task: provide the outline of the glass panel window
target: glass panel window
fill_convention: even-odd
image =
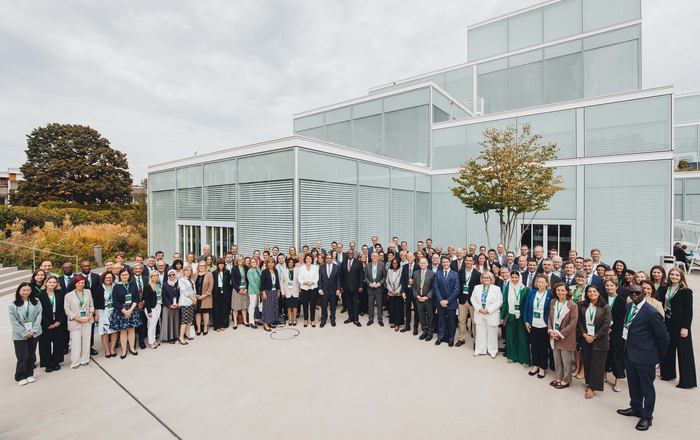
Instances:
[[[526,123],[530,123],[533,134],[539,134],[544,137],[538,141],[543,144],[551,142],[555,142],[559,148],[557,155],[559,159],[576,157],[576,123],[575,110],[548,113],[523,117],[519,117],[517,120],[519,126]]]
[[[479,144],[484,141],[483,131],[487,128],[492,127],[501,130],[505,129],[508,125],[515,125],[515,119],[506,119],[502,120],[469,125],[467,127],[467,160],[478,157],[483,149],[483,147]]]
[[[428,104],[385,113],[384,118],[385,123],[384,128],[384,148],[383,155],[412,163],[421,163],[427,166],[429,149],[430,123],[430,110]]]
[[[530,52],[510,57],[509,61],[510,65],[509,73],[510,109],[517,109],[541,105],[543,102],[543,73],[542,50]]]
[[[448,245],[452,245],[456,247],[464,247],[467,245],[466,226],[466,215],[467,210],[460,200],[453,196],[450,187],[456,186],[456,183],[451,179],[457,175],[441,175],[432,177],[432,186],[433,190],[432,199],[432,231],[431,235],[434,245],[440,244],[445,251]],[[426,237],[419,237],[417,238],[424,241]],[[414,247],[410,243],[409,248]]]
[[[201,187],[203,182],[202,165],[195,165],[187,167],[177,169],[177,187],[180,188]]]
[[[582,25],[582,19],[581,0],[566,0],[549,5],[544,7],[544,42],[550,41],[581,33]]]
[[[295,132],[309,129],[319,127],[324,125],[324,113],[319,113],[317,114],[311,115],[300,118],[294,120],[294,128]]]
[[[546,48],[544,52],[545,61],[544,74],[544,101],[546,104],[573,100],[582,98],[582,65],[581,40],[574,41],[565,43]]]
[[[462,68],[446,72],[445,74],[446,78],[445,89],[452,95],[460,101],[464,101],[473,97],[473,70],[472,66]]]
[[[433,123],[450,120],[450,111],[451,101],[446,97],[440,93],[436,90],[433,90]]]
[[[391,171],[391,183],[392,189],[398,189],[405,190],[414,191],[415,187],[415,177],[414,173],[392,168]]]
[[[376,154],[382,154],[382,133],[383,121],[381,113],[380,114],[353,119],[353,147],[360,150]]]
[[[153,173],[149,173],[148,178],[148,191],[155,191],[168,190],[175,189],[176,185],[176,170],[172,170],[168,171]]]
[[[667,151],[671,149],[671,122],[670,118],[671,110],[670,96],[656,97],[590,107],[585,109],[586,126],[585,137],[585,153],[586,157],[658,151]]]
[[[468,57],[469,61],[480,59],[499,54],[504,53],[508,51],[508,24],[506,19],[473,29],[468,31]]]
[[[493,113],[508,110],[508,60],[505,58],[482,64],[478,66],[478,93],[484,100],[485,113]]]
[[[617,0],[613,1],[605,0],[583,0],[583,31],[585,32],[641,18],[641,0]]]
[[[675,98],[674,102],[675,108],[675,122],[680,123],[700,121],[700,95],[694,95],[685,97]]]
[[[204,164],[204,185],[216,185],[231,184],[235,183],[235,175],[236,167],[235,160],[224,161]]]
[[[466,160],[466,137],[467,131],[465,126],[435,130],[432,131],[433,139],[432,145],[433,151],[432,168],[451,168],[461,166]]]
[[[509,51],[513,51],[522,48],[542,43],[543,42],[542,9],[536,9],[532,11],[516,15],[508,19],[509,33],[508,31],[509,45]]]
[[[410,108],[422,105],[426,105],[430,103],[430,87],[420,89],[384,98],[384,112],[386,113],[398,110]]]
[[[349,121],[351,118],[351,107],[347,106],[349,107],[345,107],[329,111],[325,113],[325,124],[327,125],[345,121]]]
[[[382,114],[382,99],[377,99],[377,100],[356,104],[352,106],[352,115],[354,119],[375,115]]]
[[[675,144],[674,153],[683,153],[698,154],[698,126],[688,126],[684,127],[678,127],[674,129]]]
[[[294,153],[291,149],[279,152],[243,157],[238,160],[239,172],[239,183],[254,182],[262,182],[286,179],[293,179],[294,175]]]
[[[637,39],[626,42],[585,51],[584,56],[584,97],[592,97],[639,89],[638,81],[639,77],[638,70],[638,50]]]
[[[298,175],[300,179],[356,184],[357,182],[357,170],[356,161],[326,154],[321,154],[303,149],[299,149],[298,158]]]
[[[390,173],[389,168],[364,162],[359,162],[359,182],[361,185],[382,187],[385,188],[390,188]]]

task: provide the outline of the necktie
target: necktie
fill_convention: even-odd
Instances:
[[[350,271],[351,267],[352,260],[348,260],[348,272]]]

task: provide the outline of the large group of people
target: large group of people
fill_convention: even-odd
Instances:
[[[566,389],[577,379],[586,383],[585,399],[604,389],[610,372],[613,391],[620,392],[626,377],[632,405],[619,414],[640,417],[637,429],[644,430],[650,427],[655,399],[653,382],[659,369],[661,381],[678,380],[678,388],[693,388],[697,385],[691,331],[693,313],[692,296],[682,269],[654,266],[647,272],[630,270],[621,259],[609,266],[601,261],[601,252],[593,248],[588,259],[571,249],[565,259],[553,248],[547,256],[542,246],[509,251],[500,243],[495,250],[473,244],[463,248],[433,246],[431,240],[419,241],[414,252],[395,237],[385,249],[374,236],[370,245],[358,247],[351,241],[346,252],[342,243],[333,242],[328,252],[318,240],[313,247],[304,246],[299,254],[294,246],[284,255],[277,246],[240,256],[237,245],[217,259],[205,245],[202,255],[174,253],[171,264],[165,263],[163,251],[149,257],[137,255],[135,264],[127,265],[122,251],[106,262],[104,273],[93,273],[90,261],[81,262],[78,274],[71,263],[65,263],[55,275],[51,261],[44,261],[27,282],[20,283],[9,311],[17,360],[15,379],[20,386],[34,382],[37,344],[41,367],[48,373],[59,370],[68,352],[72,370],[88,364],[91,356],[97,356],[95,337],[102,343],[105,358],[136,356],[139,350],[157,349],[161,343],[188,345],[195,337],[242,327],[270,331],[281,325],[296,326],[302,317],[304,327],[336,327],[338,315],[347,314],[344,323],[362,327],[360,318],[367,314],[366,326],[376,324],[403,333],[411,333],[419,340],[461,348],[471,336],[474,356],[503,357],[528,369],[528,375],[542,379],[553,370],[552,388]]]

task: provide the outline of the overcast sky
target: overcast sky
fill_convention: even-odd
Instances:
[[[135,184],[147,175],[147,166],[173,159],[292,135],[292,114],[365,95],[371,87],[466,62],[466,26],[539,3],[535,0],[347,1],[143,1],[4,1],[0,2],[0,170],[20,166],[25,160],[26,136],[32,129],[52,122],[90,125],[111,142],[112,147],[126,153]],[[700,59],[698,55],[700,2],[685,0],[659,1],[643,0],[643,88],[674,84],[678,93],[700,90]]]

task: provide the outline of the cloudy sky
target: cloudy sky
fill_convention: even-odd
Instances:
[[[292,114],[368,94],[368,88],[466,61],[466,26],[537,3],[537,0],[343,1],[240,1],[176,0],[103,2],[87,1],[6,1],[0,1],[0,169],[20,166],[25,160],[26,136],[34,128],[54,122],[89,125],[100,132],[114,147],[126,153],[135,182],[147,176],[147,166],[177,158],[292,135]],[[684,0],[659,1],[643,0],[643,87],[675,85],[677,93],[700,90],[700,59],[698,55],[700,2]]]

